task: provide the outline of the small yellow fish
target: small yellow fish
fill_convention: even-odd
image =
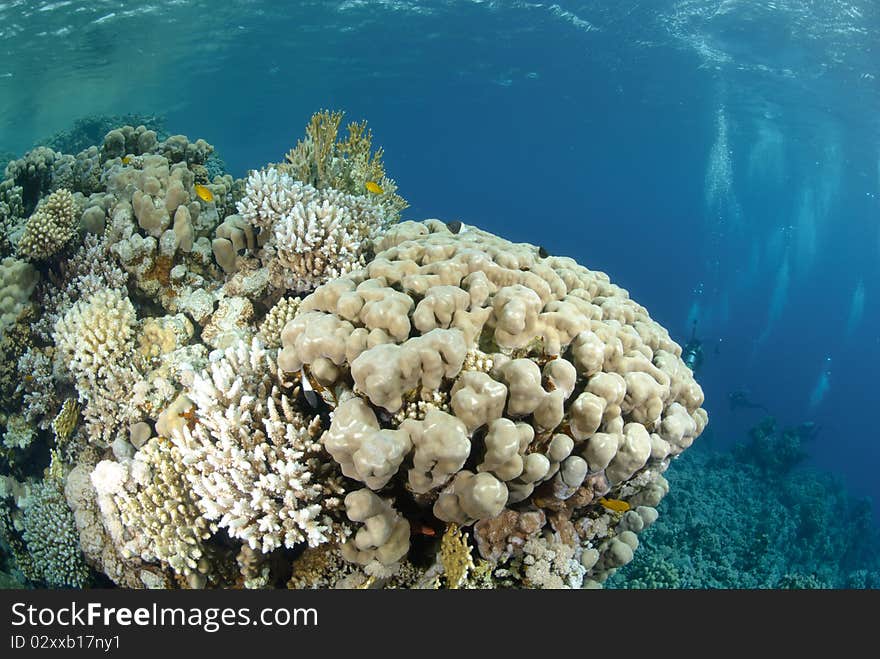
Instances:
[[[374,194],[382,194],[384,191],[376,182],[372,181],[367,181],[365,184],[365,188],[370,192]]]
[[[127,165],[131,163],[133,159],[131,155],[127,155],[122,158],[122,164]]]
[[[607,509],[612,511],[622,513],[628,511],[631,507],[629,503],[625,501],[617,499],[607,499],[603,497],[599,501],[600,504]]]
[[[202,200],[208,203],[212,203],[214,201],[214,197],[212,192],[207,186],[200,184],[195,184],[194,188],[197,196]]]

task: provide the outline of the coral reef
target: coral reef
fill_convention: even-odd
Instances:
[[[205,140],[161,135],[145,124],[108,127],[102,138],[69,155],[66,136],[10,162],[0,188],[4,353],[3,390],[10,395],[0,417],[3,448],[0,532],[23,578],[35,584],[84,586],[92,573],[123,587],[558,588],[598,587],[632,560],[669,487],[663,473],[706,427],[703,393],[669,334],[605,274],[461,223],[397,221],[406,202],[398,195],[365,123],[351,123],[341,138],[342,113],[318,112],[285,160],[233,181]],[[40,529],[51,529],[61,541],[51,545]]]
[[[77,153],[103,141],[106,134],[115,129],[126,126],[142,126],[158,135],[164,134],[165,119],[159,116],[134,114],[114,115],[103,115],[97,114],[79,118],[73,121],[71,127],[61,131],[41,141],[40,144],[62,153]]]
[[[0,337],[4,336],[8,328],[13,325],[25,309],[38,281],[38,273],[28,262],[11,257],[7,257],[0,261]]]

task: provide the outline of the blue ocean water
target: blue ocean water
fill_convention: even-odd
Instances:
[[[0,150],[21,154],[84,115],[146,113],[162,115],[170,132],[208,139],[235,177],[280,157],[296,142],[311,114],[319,108],[344,108],[349,119],[367,119],[385,153],[386,168],[410,203],[404,217],[458,219],[518,241],[529,241],[608,273],[684,345],[694,336],[702,341],[704,358],[698,373],[711,420],[705,441],[726,452],[767,414],[784,427],[816,423],[816,435],[808,444],[808,465],[839,477],[846,490],[872,499],[875,523],[880,523],[880,449],[875,418],[880,340],[880,5],[871,0],[827,1],[676,0],[579,2],[358,0],[309,2],[158,0],[150,2],[8,0],[0,3]],[[773,502],[773,490],[747,493]],[[755,407],[735,406],[737,392]]]

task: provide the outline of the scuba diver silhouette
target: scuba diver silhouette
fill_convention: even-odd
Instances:
[[[703,345],[701,340],[697,338],[696,332],[697,322],[695,319],[693,323],[691,338],[685,346],[682,352],[682,360],[692,371],[696,375],[703,362]]]
[[[740,409],[757,409],[769,414],[768,408],[762,404],[752,401],[749,392],[746,390],[742,389],[728,394],[730,410],[734,412]]]

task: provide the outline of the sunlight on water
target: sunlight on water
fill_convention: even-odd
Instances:
[[[680,0],[661,13],[661,21],[680,47],[689,49],[696,53],[707,67],[716,68],[732,66],[740,70],[749,69],[765,72],[775,76],[810,79],[834,65],[861,71],[860,55],[870,53],[871,34],[867,26],[874,11],[873,0],[806,2],[799,0],[779,0],[769,3],[746,0]],[[748,48],[743,48],[739,36],[743,25],[747,25],[752,38]]]

